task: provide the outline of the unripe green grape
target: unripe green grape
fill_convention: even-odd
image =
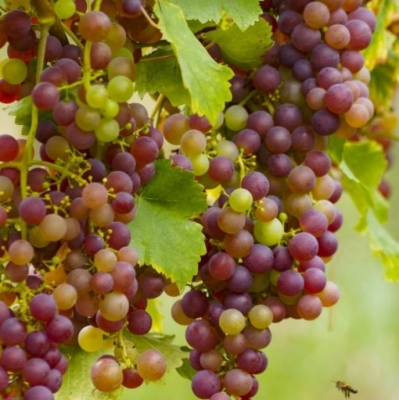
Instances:
[[[272,323],[273,319],[273,314],[270,308],[265,305],[259,304],[257,305],[256,305],[249,311],[248,316],[251,323],[255,328],[260,329],[264,329],[266,328]]]
[[[238,131],[244,129],[246,126],[248,118],[248,113],[245,108],[239,105],[233,105],[228,108],[225,113],[225,120],[226,126],[230,129],[234,131]]]
[[[23,61],[18,58],[12,58],[7,61],[3,66],[1,71],[3,76],[4,80],[11,84],[16,85],[22,83],[26,79],[28,72],[27,66]]]
[[[105,118],[107,118],[111,119],[117,116],[119,112],[119,106],[117,102],[109,98],[106,103],[106,105],[99,110],[101,115]]]
[[[223,156],[229,159],[234,162],[235,161],[236,161],[239,155],[239,151],[236,145],[232,142],[227,140],[224,140],[216,144],[215,149],[218,156]]]
[[[90,86],[86,93],[86,100],[89,106],[93,107],[94,108],[101,108],[105,106],[107,102],[108,98],[108,91],[106,87],[102,85],[96,84]]]
[[[62,20],[67,20],[69,19],[75,14],[76,10],[76,5],[74,1],[72,0],[58,0],[54,5],[54,10],[58,18]]]
[[[116,120],[107,118],[103,118],[95,130],[95,134],[98,140],[102,142],[109,142],[114,140],[118,138],[119,134],[119,126]]]
[[[108,90],[108,94],[109,98],[119,103],[127,102],[132,96],[134,92],[134,87],[133,83],[129,78],[125,76],[120,75],[114,77],[110,80],[107,88]]]
[[[222,330],[225,334],[231,335],[235,335],[241,332],[245,327],[245,323],[246,323],[244,315],[238,310],[234,309],[227,309],[222,312],[219,318],[219,325]]]
[[[277,286],[277,282],[279,277],[281,274],[281,272],[273,269],[271,269],[269,275],[269,279],[270,283],[274,286]]]
[[[209,160],[205,154],[201,154],[189,160],[191,161],[193,167],[193,171],[196,176],[200,176],[205,174],[208,171],[209,167]]]
[[[92,131],[99,125],[101,118],[100,113],[94,108],[85,106],[81,106],[77,111],[75,115],[75,122],[78,127],[82,130],[87,132]]]
[[[259,220],[255,221],[254,226],[254,237],[258,242],[267,246],[273,246],[279,243],[283,236],[284,232],[284,228],[282,223],[276,217],[274,219],[268,222],[259,221]]]
[[[104,339],[103,338],[104,332],[100,329],[91,325],[83,327],[80,331],[78,335],[78,342],[80,347],[85,351],[90,352],[94,352],[100,350],[103,346]]]
[[[238,212],[244,213],[251,208],[253,201],[253,197],[251,193],[246,189],[244,188],[238,188],[234,190],[233,191],[229,197],[229,203],[232,209]]]
[[[191,129],[184,133],[180,141],[181,147],[181,151],[188,157],[195,157],[199,155],[205,151],[207,143],[206,136],[201,132],[195,129]]]

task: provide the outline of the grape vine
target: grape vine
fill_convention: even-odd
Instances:
[[[328,276],[329,263],[339,247],[335,234],[343,224],[343,215],[336,204],[345,190],[351,197],[360,215],[357,230],[369,234],[372,250],[382,258],[388,280],[399,280],[399,244],[384,231],[391,189],[385,180],[397,118],[391,110],[395,86],[386,82],[399,77],[397,26],[398,5],[392,0],[364,2],[360,0],[234,0],[230,1],[144,0],[31,0],[10,0],[0,13],[0,45],[8,54],[0,63],[0,101],[21,128],[22,139],[6,133],[0,135],[0,393],[3,399],[47,400],[73,398],[77,394],[92,398],[118,398],[120,392],[162,379],[171,368],[190,380],[193,394],[202,400],[253,399],[259,390],[258,376],[266,371],[269,362],[264,350],[271,342],[273,325],[288,318],[312,321],[339,300],[339,287]],[[155,302],[162,294],[174,298],[170,317],[185,328],[185,344],[174,344],[172,336],[159,332],[160,319]],[[68,385],[77,359],[87,379]],[[150,95],[155,102],[150,113],[141,98]],[[379,84],[390,87],[383,96]]]

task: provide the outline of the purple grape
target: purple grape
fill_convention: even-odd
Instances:
[[[129,331],[135,335],[143,335],[149,332],[152,326],[152,319],[149,313],[144,310],[138,310],[131,312],[128,316],[128,324],[127,326]]]
[[[196,396],[201,399],[209,399],[213,395],[221,390],[222,386],[221,380],[217,374],[209,370],[201,370],[193,377],[191,385],[193,391]]]
[[[27,330],[25,324],[17,318],[13,317],[7,319],[1,324],[0,329],[0,338],[4,344],[8,346],[12,346],[17,345],[23,343],[27,335]]]

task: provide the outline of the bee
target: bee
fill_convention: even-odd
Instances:
[[[346,398],[350,398],[350,393],[355,394],[359,392],[351,386],[346,383],[342,381],[332,381],[336,384],[336,388],[344,393],[345,397]]]

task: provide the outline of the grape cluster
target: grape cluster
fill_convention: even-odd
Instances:
[[[130,245],[131,235],[128,225],[136,216],[135,195],[154,177],[156,160],[163,145],[163,135],[153,125],[144,106],[130,100],[133,94],[136,69],[132,54],[122,48],[131,32],[127,32],[116,20],[100,10],[88,11],[78,19],[76,11],[77,2],[62,0],[56,3],[55,11],[60,19],[69,19],[84,44],[83,48],[63,42],[59,37],[38,32],[29,15],[20,9],[7,12],[0,24],[0,35],[3,45],[7,44],[9,58],[3,61],[0,101],[7,103],[19,99],[33,105],[33,114],[27,139],[17,139],[7,134],[0,135],[0,212],[2,273],[0,311],[0,393],[8,398],[52,399],[61,386],[68,364],[58,345],[79,346],[85,351],[114,350],[114,355],[101,356],[91,369],[91,379],[96,389],[109,393],[122,386],[134,388],[146,381],[159,380],[167,370],[164,356],[156,350],[145,351],[139,354],[133,344],[127,341],[121,332],[125,329],[134,335],[145,335],[152,328],[152,318],[146,310],[148,300],[160,296],[166,287],[165,278],[148,266],[137,267],[138,254]],[[125,10],[120,19],[132,17],[132,7],[142,8],[141,2],[128,1],[112,4]],[[33,142],[37,143],[37,156],[33,150]],[[44,69],[37,66],[44,61]]]
[[[339,290],[336,284],[326,278],[326,266],[337,250],[338,244],[334,233],[342,226],[342,215],[335,204],[341,196],[342,187],[334,172],[334,166],[326,150],[329,136],[334,134],[343,138],[352,137],[371,120],[374,110],[368,94],[369,75],[360,52],[369,45],[375,25],[375,16],[362,6],[362,2],[341,0],[299,1],[262,1],[263,16],[274,28],[274,45],[264,56],[264,64],[255,71],[237,71],[231,82],[232,99],[213,126],[203,116],[174,114],[167,118],[163,127],[164,138],[179,149],[171,157],[173,164],[194,173],[207,190],[213,202],[199,220],[206,238],[207,252],[201,259],[197,275],[188,291],[172,307],[172,317],[177,323],[186,326],[186,340],[191,347],[190,364],[196,372],[191,385],[194,394],[201,399],[222,400],[237,397],[244,400],[252,398],[258,391],[257,375],[267,369],[268,359],[262,351],[271,341],[270,325],[288,318],[314,320],[321,314],[323,308],[332,306],[339,300]]]

